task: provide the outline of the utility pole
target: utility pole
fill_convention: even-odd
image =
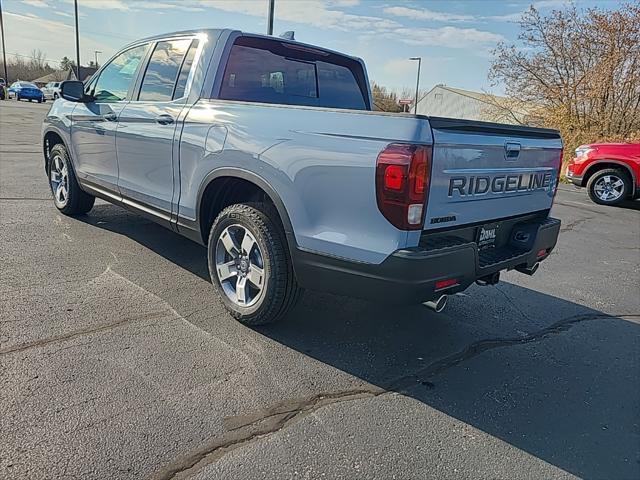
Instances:
[[[102,51],[95,50],[94,52],[95,56],[95,67],[98,68],[98,54],[102,53]]]
[[[2,44],[3,60],[4,70],[4,74],[5,84],[9,82],[8,76],[6,55],[5,40],[3,21],[2,12],[2,4],[0,0],[0,29]]]
[[[410,60],[416,61],[417,59],[418,63],[417,78],[415,96],[414,110],[414,114],[417,114],[418,99],[419,93],[420,72],[421,68],[421,57],[411,57]]]
[[[80,73],[80,54],[79,35],[79,31],[78,8],[78,0],[74,0],[75,16],[75,26],[76,48],[76,79],[81,82]]]
[[[267,35],[273,35],[273,28],[274,12],[274,8],[275,0],[269,0],[268,22],[267,29]]]

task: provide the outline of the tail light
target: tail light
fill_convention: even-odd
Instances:
[[[561,174],[563,166],[563,149],[560,150],[559,160],[559,164],[557,172],[557,176],[553,193],[553,194],[554,199],[557,192],[560,181]]]
[[[376,171],[376,187],[378,208],[388,221],[401,230],[422,230],[424,213],[426,207],[429,185],[432,147],[428,146],[404,144],[390,144],[378,155]]]

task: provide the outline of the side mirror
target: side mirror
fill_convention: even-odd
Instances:
[[[84,83],[76,80],[69,80],[61,83],[60,86],[60,91],[61,97],[69,101],[76,102],[85,102],[90,101],[90,97],[86,96],[84,92]]]

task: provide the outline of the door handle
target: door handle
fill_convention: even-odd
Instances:
[[[110,112],[102,115],[101,118],[106,121],[115,121],[117,120],[117,116],[116,113],[112,112]]]
[[[162,115],[157,116],[155,120],[158,124],[165,125],[171,124],[174,122],[174,118],[167,114],[160,114]]]

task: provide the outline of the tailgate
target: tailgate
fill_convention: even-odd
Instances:
[[[561,158],[562,142],[559,133],[554,130],[461,120],[429,117],[433,137],[433,151],[430,188],[424,230],[477,223],[551,209]]]

